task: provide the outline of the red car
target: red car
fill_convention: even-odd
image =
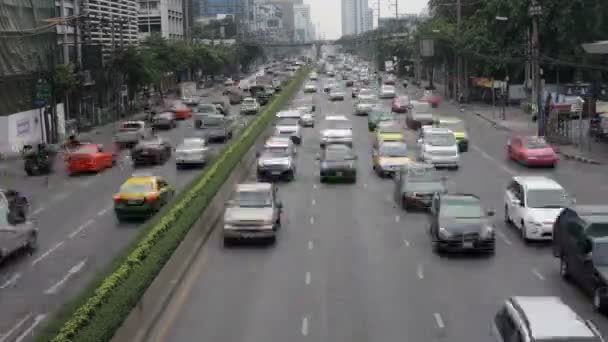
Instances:
[[[395,97],[392,102],[392,112],[399,113],[407,113],[410,107],[410,100],[408,96],[403,95],[401,96]]]
[[[439,105],[440,101],[440,97],[437,95],[435,95],[430,92],[425,92],[425,93],[421,99],[419,100],[423,102],[428,102],[433,108],[437,108]]]
[[[64,158],[69,175],[73,175],[82,172],[98,172],[106,168],[111,168],[115,162],[115,156],[114,152],[104,150],[101,145],[90,143],[85,143],[80,145],[73,150],[68,152]]]
[[[535,136],[515,136],[510,138],[507,144],[507,157],[512,160],[517,161],[527,166],[542,166],[555,167],[558,161],[557,155],[553,148],[541,137]]]
[[[178,103],[173,105],[170,111],[172,111],[175,115],[175,119],[178,120],[183,120],[191,118],[193,115],[192,110],[193,109],[182,103]]]
[[[383,83],[386,85],[395,85],[396,80],[395,79],[393,76],[390,76],[386,78]]]

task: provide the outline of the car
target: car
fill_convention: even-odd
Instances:
[[[229,87],[235,86],[234,85],[235,83],[233,79],[229,77],[230,78],[226,78],[224,82],[224,86]]]
[[[355,115],[368,115],[370,111],[374,108],[374,106],[378,105],[378,100],[376,96],[375,95],[365,94],[367,95],[363,95],[359,96],[355,104]]]
[[[295,157],[296,153],[296,148],[291,140],[287,139],[277,139],[276,137],[272,137],[266,141],[263,151],[257,154],[257,174],[258,180],[267,180],[284,179],[291,182],[295,177],[296,173],[296,161]]]
[[[519,342],[550,342],[573,341],[604,342],[599,330],[592,322],[581,317],[558,297],[554,296],[514,296],[505,300],[493,318],[491,326],[491,332],[496,342],[514,341]]]
[[[173,112],[176,120],[185,120],[191,118],[193,115],[193,109],[190,107],[181,102],[177,101],[171,106],[170,111]]]
[[[324,183],[331,180],[334,181],[346,181],[352,183],[356,183],[357,173],[356,161],[357,157],[354,153],[352,146],[339,143],[332,143],[325,146],[318,157],[320,161],[320,182]]]
[[[208,159],[208,152],[209,154],[207,143],[205,139],[196,137],[192,137],[190,138],[184,138],[182,142],[178,145],[175,151],[175,155],[176,167],[179,169],[183,167],[188,165],[192,165],[201,166],[206,164]]]
[[[255,92],[255,97],[258,102],[260,106],[264,106],[268,104],[271,100],[275,93],[274,88],[271,87],[273,86],[263,86],[261,89]]]
[[[545,176],[516,176],[511,179],[506,189],[504,196],[505,222],[513,225],[520,230],[520,234],[524,242],[532,240],[545,240],[550,241],[553,237],[553,226],[558,216],[562,210],[570,204],[571,200],[563,187],[555,181]]]
[[[152,118],[152,127],[156,129],[169,129],[177,127],[177,121],[175,117],[175,114],[171,112],[164,112],[156,114]]]
[[[279,136],[287,136],[291,138],[294,143],[298,145],[302,143],[302,132],[300,124],[301,120],[300,118],[281,118],[275,125],[275,134]]]
[[[121,186],[118,192],[113,196],[114,210],[117,220],[120,222],[131,219],[145,219],[150,217],[159,211],[173,198],[175,191],[164,178],[157,176],[145,174],[135,174],[128,178]]]
[[[371,110],[368,115],[368,129],[371,133],[376,130],[376,128],[380,122],[391,121],[395,121],[396,119],[395,114],[382,107],[378,106],[374,106]]]
[[[155,136],[141,141],[131,150],[131,158],[134,166],[151,165],[160,165],[167,161],[171,156],[172,152],[172,148],[168,141],[162,138]]]
[[[206,115],[197,118],[197,123],[196,127],[199,129],[202,129],[207,142],[211,143],[217,141],[221,142],[225,142],[233,137],[233,133],[235,128],[235,124],[233,119],[220,114],[212,114]]]
[[[113,135],[113,142],[119,147],[131,147],[137,144],[141,140],[145,139],[151,135],[151,129],[144,121],[140,120],[138,121],[125,121],[120,123],[116,131]]]
[[[181,102],[187,106],[190,107],[194,107],[198,105],[199,101],[199,99],[193,96],[184,96],[181,98]]]
[[[395,121],[383,121],[379,122],[374,133],[373,142],[373,147],[378,147],[380,143],[387,142],[401,142],[404,140],[403,131],[398,121],[394,120]]]
[[[333,87],[334,87],[338,84],[335,81],[335,80],[328,79],[325,83],[323,87],[323,89],[325,93],[329,93]]]
[[[430,210],[431,214],[429,230],[434,251],[438,253],[449,251],[479,251],[493,254],[495,250],[495,231],[490,219],[495,213],[491,210],[484,211],[480,198],[474,194],[456,193],[436,193],[433,197]]]
[[[107,168],[112,168],[116,161],[116,157],[114,151],[104,149],[103,145],[90,143],[86,143],[77,146],[75,149],[67,151],[64,155],[67,171],[70,176],[84,172],[99,172]]]
[[[536,136],[511,136],[507,143],[507,155],[508,159],[518,162],[529,167],[535,166],[554,167],[557,165],[558,159],[557,155],[553,148],[546,142],[544,138]]]
[[[317,91],[317,86],[316,84],[312,82],[309,82],[305,84],[304,88],[304,92],[307,93],[316,93]]]
[[[194,127],[197,128],[202,128],[203,121],[204,117],[211,115],[223,115],[214,104],[201,104],[195,108],[194,109]]]
[[[227,202],[223,219],[223,228],[222,232],[224,245],[228,246],[236,240],[259,240],[267,241],[274,245],[276,241],[277,232],[281,229],[281,218],[283,209],[283,205],[278,196],[278,187],[271,183],[243,183],[237,185],[232,199]]]
[[[325,117],[321,133],[320,145],[322,149],[326,145],[334,143],[340,143],[352,146],[353,142],[353,134],[352,123],[344,115],[330,115]]]
[[[28,200],[17,191],[8,189],[0,189],[0,263],[13,255],[22,250],[27,250],[30,256],[38,246],[38,229],[34,221],[28,220],[28,215],[29,205]]]
[[[235,89],[230,89],[232,90],[227,90],[224,94],[228,96],[230,106],[231,105],[234,105],[242,103],[244,96],[239,90]]]
[[[458,170],[460,158],[457,141],[454,134],[451,130],[444,128],[437,128],[429,126],[426,126],[421,129],[419,137],[417,141],[418,145],[418,160],[421,161],[430,163],[437,167],[445,167]]]
[[[337,86],[334,87],[333,86],[329,93],[329,100],[332,101],[343,101],[345,98],[345,92],[341,87]]]
[[[246,114],[244,115],[251,114],[256,114],[259,112],[260,106],[255,98],[251,97],[244,98],[241,104],[241,114]]]
[[[360,87],[357,85],[353,85],[352,89],[351,96],[353,99],[358,97],[360,91]]]
[[[379,97],[379,98],[384,99],[391,99],[395,97],[396,95],[395,87],[391,85],[387,85],[385,84],[380,88]]]
[[[386,85],[390,85],[394,86],[396,82],[396,79],[394,75],[390,75],[390,74],[384,79],[383,84]]]
[[[395,172],[394,177],[395,186],[394,196],[395,202],[407,211],[414,209],[427,209],[431,206],[433,196],[437,193],[441,194],[448,193],[444,183],[446,178],[440,175],[434,166],[426,163],[410,162],[405,164],[402,168]]]
[[[410,160],[407,155],[407,147],[405,143],[401,141],[380,142],[377,147],[373,149],[372,156],[373,170],[381,177],[391,177],[405,165],[410,162]]]
[[[316,81],[318,80],[318,76],[317,72],[311,72],[309,78],[312,81]]]
[[[394,97],[391,107],[392,111],[396,113],[407,113],[411,105],[409,96],[405,95],[399,95],[401,96]]]
[[[345,81],[345,86],[348,87],[353,87],[354,85],[354,81],[353,79],[349,79]]]
[[[468,135],[466,129],[464,121],[458,118],[454,117],[441,117],[435,121],[434,126],[437,127],[450,129],[454,134],[458,143],[459,152],[467,152],[469,145]]]
[[[430,91],[425,91],[424,95],[421,97],[420,101],[429,103],[431,106],[431,107],[435,108],[438,107],[441,99],[439,96],[434,94]]]
[[[301,109],[302,113],[300,120],[300,124],[304,127],[313,127],[314,129],[315,123],[315,115],[313,112],[306,110],[302,110]]]
[[[406,116],[406,124],[410,129],[417,130],[424,126],[428,125],[432,125],[434,122],[430,104],[425,102],[413,101],[411,103],[411,108],[408,112]]]

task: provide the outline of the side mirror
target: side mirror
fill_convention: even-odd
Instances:
[[[491,217],[495,215],[495,210],[491,209],[490,209],[488,210],[487,211],[487,216]]]

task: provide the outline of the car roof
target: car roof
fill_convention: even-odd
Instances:
[[[126,184],[132,184],[147,183],[153,181],[157,179],[157,176],[149,175],[132,175],[123,183]]]
[[[451,123],[462,122],[463,120],[457,117],[441,116],[443,117],[439,117],[438,121],[440,122]]]
[[[442,201],[445,199],[470,199],[471,201],[472,202],[479,203],[480,199],[477,195],[468,193],[461,193],[451,192],[446,194],[442,194],[441,197]]]
[[[453,131],[447,128],[437,127],[430,126],[432,127],[428,128],[427,128],[425,133],[432,134],[453,134]]]
[[[584,320],[558,297],[554,296],[516,296],[509,299],[517,311],[524,316],[531,335],[534,339],[541,339],[571,337],[593,337],[597,336],[590,328]]]
[[[266,147],[289,147],[290,145],[290,141],[291,141],[289,137],[280,137],[284,139],[275,139],[271,138],[266,141],[264,145]]]
[[[560,184],[553,180],[547,177],[543,176],[539,176],[533,175],[535,176],[516,176],[512,178],[519,183],[524,187],[528,189],[530,188],[537,189],[547,189],[545,190],[554,189],[558,189],[563,190],[563,188]]]
[[[236,188],[236,192],[252,192],[257,191],[261,192],[265,191],[269,191],[273,188],[271,183],[240,183],[242,184],[237,184]]]
[[[407,145],[405,142],[392,140],[389,141],[381,140],[378,148],[386,146],[390,147],[392,146],[399,147],[403,147],[403,146],[407,147]]]
[[[349,121],[349,120],[346,116],[342,115],[330,115],[325,117],[325,120],[330,121]]]
[[[121,122],[121,125],[132,124],[136,124],[145,125],[145,122],[140,120],[127,120],[129,121],[125,121]]]
[[[291,118],[299,117],[302,115],[301,111],[296,109],[291,109],[287,110],[279,111],[276,115],[276,117],[281,118],[281,117],[284,118],[293,117]]]

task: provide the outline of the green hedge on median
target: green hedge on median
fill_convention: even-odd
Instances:
[[[36,337],[37,342],[49,341],[58,342],[81,341],[101,342],[110,340],[183,239],[225,181],[260,134],[266,129],[276,113],[291,97],[297,90],[308,73],[308,69],[304,68],[298,72],[289,84],[269,105],[266,109],[251,122],[238,137],[225,148],[197,178],[193,180],[173,202],[151,221],[141,227],[140,233],[123,253],[115,257],[113,261],[106,271],[100,273],[78,298],[62,307]]]

